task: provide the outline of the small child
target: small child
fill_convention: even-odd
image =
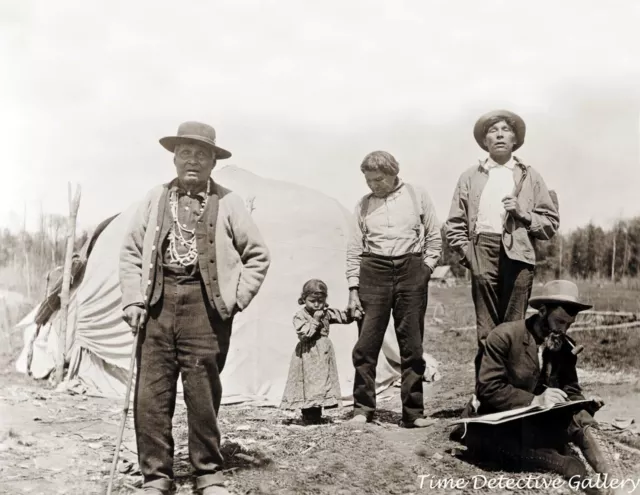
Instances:
[[[333,346],[328,336],[330,324],[348,324],[355,320],[344,311],[331,308],[326,304],[328,293],[327,285],[320,280],[312,279],[304,284],[298,303],[305,306],[294,315],[293,324],[300,341],[295,348],[290,364],[287,382],[280,407],[284,409],[301,409],[303,421],[307,424],[316,424],[322,421],[322,408],[340,407],[341,393],[335,356]]]

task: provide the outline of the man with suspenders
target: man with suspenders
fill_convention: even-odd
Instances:
[[[422,381],[426,366],[423,356],[424,323],[427,304],[428,282],[441,254],[442,243],[439,223],[429,195],[421,188],[405,183],[398,177],[399,165],[392,155],[383,151],[376,151],[366,155],[360,167],[372,192],[361,199],[356,207],[355,222],[347,253],[347,276],[350,292],[348,309],[359,321],[359,337],[353,351],[353,362],[355,369],[354,392],[354,422],[371,422],[376,406],[375,376],[378,358],[390,317],[393,316],[401,357],[402,382],[401,386],[402,424],[406,427],[425,427],[434,423],[424,418]]]

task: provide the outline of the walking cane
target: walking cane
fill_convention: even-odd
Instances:
[[[122,414],[119,433],[117,440],[116,447],[112,464],[107,492],[107,495],[111,495],[114,478],[114,476],[119,458],[120,449],[122,441],[128,413],[130,400],[130,395],[133,379],[137,347],[138,337],[141,330],[142,324],[139,323],[138,330],[134,336],[132,346],[130,365],[124,404]]]

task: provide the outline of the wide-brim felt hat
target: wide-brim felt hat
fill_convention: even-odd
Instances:
[[[515,127],[516,141],[513,150],[514,151],[521,147],[524,143],[526,131],[526,126],[524,120],[519,115],[507,110],[494,110],[481,116],[476,123],[473,131],[475,139],[478,144],[484,151],[489,151],[484,142],[486,136],[485,123],[489,120],[495,117],[502,117],[507,118],[514,123]]]
[[[231,152],[216,145],[216,131],[212,126],[197,122],[191,121],[180,124],[176,135],[164,137],[159,140],[160,144],[166,149],[171,152],[175,152],[175,148],[177,144],[194,143],[203,144],[210,147],[214,150],[216,159],[220,160],[229,158],[232,156]]]
[[[593,306],[580,301],[579,294],[579,290],[576,284],[570,281],[564,280],[554,280],[544,285],[541,294],[530,299],[528,304],[535,309],[539,309],[542,305],[551,304],[565,306],[570,306],[579,311],[590,309]]]

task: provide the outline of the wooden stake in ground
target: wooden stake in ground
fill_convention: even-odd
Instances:
[[[613,230],[613,244],[612,251],[611,272],[611,281],[615,283],[615,271],[616,249],[616,244],[617,232],[618,226],[616,225]]]
[[[38,324],[28,344],[28,349],[26,367],[28,376],[32,376],[31,367],[33,356],[35,342],[37,339],[42,325]],[[50,280],[51,272],[48,272],[46,279],[45,292],[42,300],[47,300],[49,296],[49,284]],[[44,255],[44,250],[42,252]],[[44,229],[41,230],[44,232]]]
[[[55,383],[57,385],[62,382],[66,357],[66,343],[68,312],[72,265],[76,226],[81,194],[81,189],[79,185],[73,198],[71,183],[68,184],[69,215],[67,233],[67,241],[61,292],[60,295],[60,318],[59,341],[58,359],[56,367]]]
[[[38,325],[35,330],[28,344],[28,349],[26,367],[28,376],[32,376],[31,367],[32,362],[33,358],[34,346],[40,331],[42,325]]]
[[[27,214],[26,201],[24,205],[23,224],[22,239],[24,259],[24,270],[26,281],[27,298],[31,302],[31,270],[30,263],[29,250],[27,247],[26,215]]]

